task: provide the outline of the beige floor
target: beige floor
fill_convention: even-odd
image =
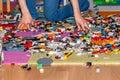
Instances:
[[[110,64],[114,64],[115,65],[120,64],[120,53],[118,54],[112,53],[114,54],[109,55],[103,54],[99,54],[98,57],[90,57],[91,54],[82,55],[80,56],[76,56],[76,55],[74,52],[68,59],[64,60],[57,60],[53,57],[55,56],[51,57],[53,60],[52,66],[53,65],[57,65],[55,64],[60,65],[67,64],[65,65],[72,64],[84,64],[89,61],[93,63],[94,64],[98,64],[96,65],[101,64],[108,64],[106,65]],[[42,57],[48,57],[44,54],[38,53],[34,53],[36,54],[33,54],[30,58],[28,62],[30,64],[37,64],[37,60],[41,58]]]
[[[59,66],[48,66],[44,67],[44,73],[40,73],[36,66],[32,66],[32,70],[31,71],[27,71],[23,69],[19,66],[13,66],[3,65],[5,66],[1,69],[0,70],[0,80],[120,80],[120,75],[119,77],[120,71],[120,65],[112,66],[114,65],[109,65],[93,66],[91,68],[87,68],[84,66],[79,66],[77,65],[78,66],[73,65],[75,66],[63,66],[65,65]],[[98,73],[96,73],[96,67],[99,67],[100,68],[100,72]]]

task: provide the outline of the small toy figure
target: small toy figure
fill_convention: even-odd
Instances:
[[[30,68],[29,64],[24,64],[26,65],[20,66],[24,69],[28,69],[26,70],[29,71],[31,70],[31,66]]]
[[[86,62],[86,67],[88,67],[88,68],[92,66],[92,62]]]

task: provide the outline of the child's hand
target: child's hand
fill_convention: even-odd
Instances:
[[[34,25],[34,21],[31,16],[32,15],[24,14],[22,17],[22,19],[19,24],[18,27],[18,29],[22,30],[25,25],[29,30],[30,25]]]
[[[83,19],[81,15],[76,15],[75,18],[76,24],[78,28],[78,30],[82,30],[81,29],[85,31],[86,29],[89,30],[90,30],[90,28],[87,24],[87,22]]]

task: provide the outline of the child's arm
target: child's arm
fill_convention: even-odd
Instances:
[[[26,4],[26,0],[18,0],[19,2],[20,7],[22,12],[22,19],[19,24],[18,27],[18,29],[22,29],[23,26],[27,26],[29,29],[30,24],[34,25],[32,24],[34,24],[34,20],[33,20],[31,15],[28,9]]]
[[[88,31],[90,29],[88,25],[87,24],[87,23],[82,17],[80,13],[79,4],[78,5],[78,0],[71,0],[72,6],[73,6],[74,14],[74,15],[76,22],[77,25],[79,30],[82,28],[84,31],[87,27]]]

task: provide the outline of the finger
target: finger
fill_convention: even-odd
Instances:
[[[32,22],[32,26],[35,26],[35,22],[33,20]]]
[[[22,24],[20,23],[19,23],[18,28],[19,30]]]
[[[78,31],[82,30],[81,29],[80,25],[78,23],[77,25]]]
[[[22,30],[25,25],[25,24],[22,23],[19,29]]]
[[[85,25],[81,25],[83,31],[85,31]]]
[[[30,27],[30,24],[27,24],[27,29],[31,28]]]
[[[89,30],[87,29],[84,31],[86,35],[87,33],[88,35]]]
[[[88,24],[85,24],[85,27],[89,30],[90,30],[90,26],[89,28]]]

